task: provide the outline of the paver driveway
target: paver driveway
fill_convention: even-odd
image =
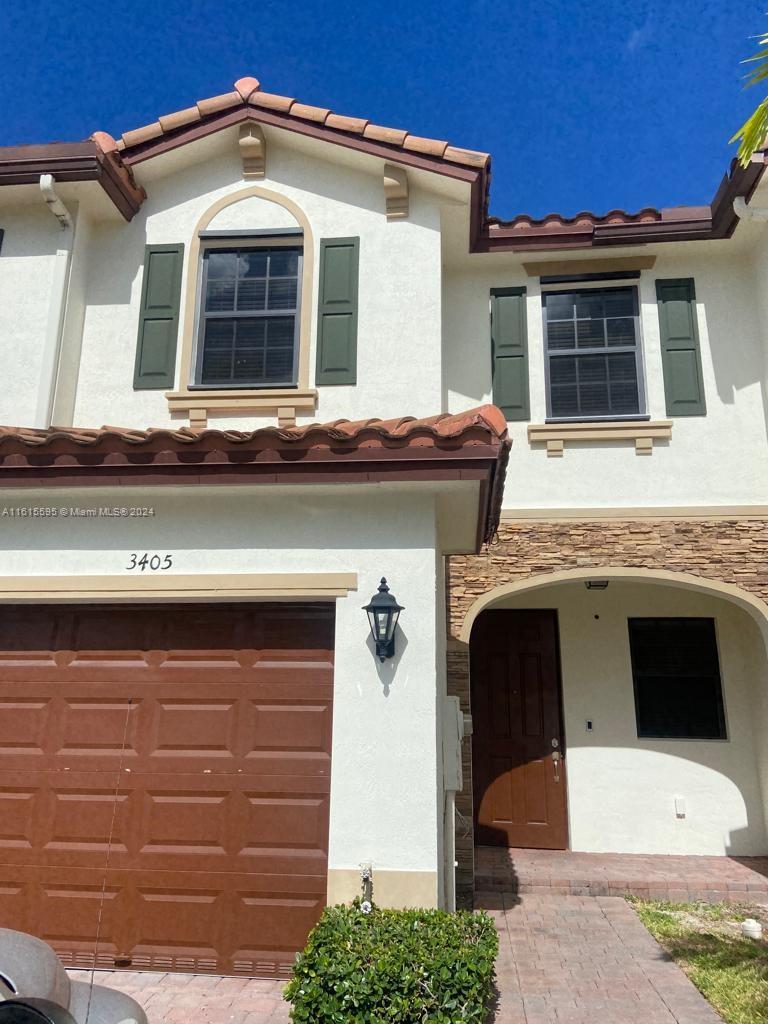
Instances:
[[[477,895],[476,903],[494,916],[500,936],[500,953],[497,965],[499,997],[492,1024],[722,1024],[721,1019],[645,929],[624,898],[559,895],[517,895],[495,892]],[[145,1007],[151,1024],[274,1024],[288,1024],[288,1008],[282,999],[283,982],[210,976],[96,971],[96,981],[128,992]],[[72,971],[71,976],[87,980],[89,971]]]
[[[117,972],[95,971],[94,982],[122,990],[137,1000],[146,1010],[150,1024],[273,1024],[289,1024],[288,1006],[281,997],[285,981],[277,981],[213,976],[121,971]],[[91,975],[89,971],[71,970],[70,977],[88,981]]]

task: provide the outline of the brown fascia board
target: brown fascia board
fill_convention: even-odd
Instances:
[[[465,481],[478,483],[476,550],[492,540],[498,528],[504,479],[510,444],[509,440],[494,444],[451,445],[442,447],[376,449],[375,456],[363,449],[336,454],[331,451],[219,451],[202,453],[159,451],[121,453],[84,451],[57,455],[38,451],[6,455],[0,463],[0,487],[48,489],[52,487],[150,487],[174,485],[290,485]]]
[[[54,143],[0,148],[0,185],[36,184],[42,174],[52,174],[56,182],[97,181],[126,221],[130,221],[138,211],[145,196],[144,190],[136,186],[129,171],[115,153],[106,153],[92,140],[74,143]]]
[[[671,208],[662,210],[658,220],[611,223],[601,223],[598,217],[594,222],[541,224],[523,228],[503,225],[492,228],[487,223],[474,252],[508,251],[545,251],[592,248],[615,245],[627,245],[682,241],[721,239],[732,237],[739,220],[733,210],[733,200],[740,196],[749,200],[765,172],[766,156],[759,153],[745,169],[734,160],[709,206]]]

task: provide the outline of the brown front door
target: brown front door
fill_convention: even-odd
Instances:
[[[482,613],[474,625],[471,642],[471,702],[473,722],[473,782],[476,841],[479,845],[557,849],[567,848],[567,814],[565,768],[562,758],[562,739],[556,615],[554,611],[493,610]]]
[[[66,965],[285,976],[325,904],[331,755],[331,706],[333,686],[334,609],[331,605],[280,605],[3,607],[0,616],[0,926],[34,933],[52,944]]]

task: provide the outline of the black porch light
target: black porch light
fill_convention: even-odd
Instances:
[[[389,591],[386,578],[382,578],[377,593],[364,608],[368,615],[372,636],[376,645],[376,653],[382,663],[393,656],[395,652],[394,634],[398,619],[403,607],[398,604],[395,598]]]

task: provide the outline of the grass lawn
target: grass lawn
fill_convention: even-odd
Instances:
[[[680,904],[657,901],[645,901],[629,898],[644,925],[679,965],[728,1024],[768,1024],[768,907],[739,903],[722,904],[688,903]],[[749,917],[755,918],[763,924],[765,938],[758,941],[742,938],[741,922]]]

